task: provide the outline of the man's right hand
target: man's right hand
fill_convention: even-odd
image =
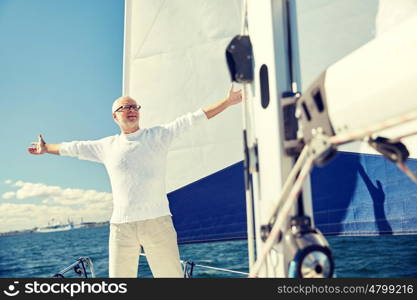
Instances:
[[[28,149],[29,153],[36,155],[38,155],[43,154],[47,152],[47,149],[46,144],[41,134],[38,137],[38,141],[36,142],[31,143],[33,147],[29,148]]]

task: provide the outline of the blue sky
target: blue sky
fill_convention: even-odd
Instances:
[[[12,211],[5,203],[13,204],[12,208],[22,204],[45,205],[54,202],[44,194],[24,193],[14,197],[12,193],[22,189],[36,188],[35,183],[47,190],[51,186],[67,192],[69,188],[80,191],[85,190],[108,193],[111,191],[108,178],[103,166],[95,163],[51,155],[35,156],[29,155],[26,149],[36,139],[38,134],[42,133],[47,143],[58,143],[64,141],[95,139],[118,133],[118,128],[111,118],[111,103],[121,95],[122,83],[124,0],[39,0],[35,1],[19,0],[0,0],[0,102],[2,109],[3,126],[0,127],[0,138],[2,142],[0,160],[0,212],[8,214]],[[0,232],[8,230],[7,220],[1,220]],[[30,211],[32,206],[28,206],[24,211]],[[44,217],[37,222],[45,222]],[[5,193],[9,193],[7,198],[3,197]]]

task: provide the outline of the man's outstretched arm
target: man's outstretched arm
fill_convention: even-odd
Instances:
[[[39,135],[38,140],[38,142],[33,142],[31,148],[28,148],[29,153],[36,155],[38,155],[46,153],[52,154],[59,155],[60,144],[46,144],[42,136],[43,135]]]
[[[223,100],[209,107],[203,109],[208,119],[209,119],[215,116],[223,111],[228,107],[239,103],[242,101],[242,97],[241,90],[235,91],[233,91],[233,84],[232,84],[227,97]]]

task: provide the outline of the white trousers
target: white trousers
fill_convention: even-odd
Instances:
[[[180,260],[177,239],[177,235],[173,225],[171,216],[164,216],[158,218],[140,221],[116,224],[110,224],[109,249],[109,278],[136,278],[138,274],[139,255],[141,247],[143,247],[150,268],[154,277],[183,277],[183,272]]]

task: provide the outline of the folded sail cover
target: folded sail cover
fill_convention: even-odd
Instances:
[[[183,114],[212,104],[225,96],[230,81],[225,58],[225,51],[232,38],[240,33],[241,0],[169,0],[126,0],[124,63],[124,94],[139,100],[142,106],[141,126],[148,127],[168,122]],[[238,239],[246,239],[246,215],[243,170],[243,152],[241,107],[235,106],[185,135],[171,149],[168,156],[166,185],[179,241],[183,243]],[[334,160],[323,168],[314,169],[311,179],[315,224],[327,235],[398,234],[417,234],[417,187],[390,162],[365,147],[354,146],[342,150]],[[328,66],[375,37],[375,32],[383,32],[390,29],[375,22],[376,18],[382,20],[394,9],[386,6],[402,3],[417,6],[406,0],[399,1],[325,0],[297,0],[297,12],[299,47],[302,83],[305,89]],[[417,142],[414,147],[410,147],[410,167],[417,172],[416,150]]]

